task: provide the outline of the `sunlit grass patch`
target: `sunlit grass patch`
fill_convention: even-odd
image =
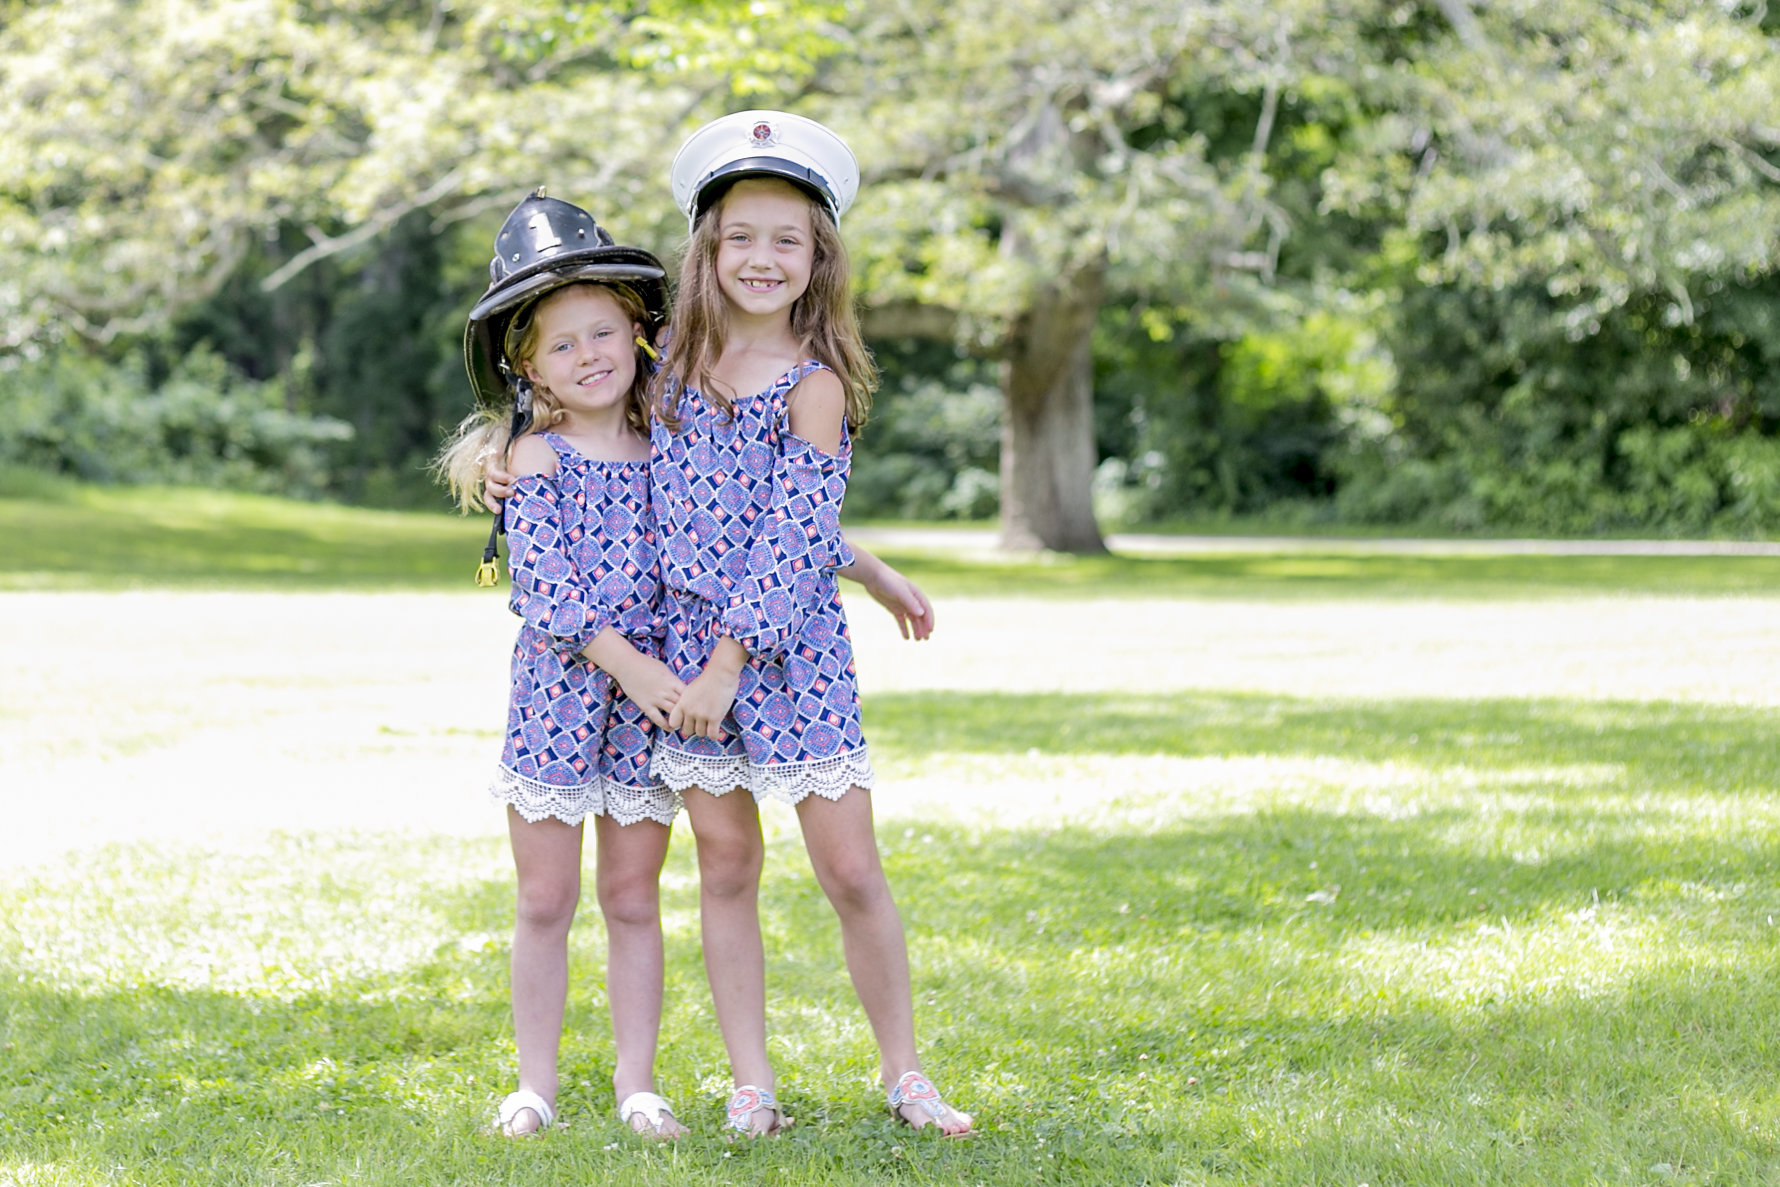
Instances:
[[[9,544],[0,562],[0,589],[158,588],[427,589],[473,593],[472,577],[488,528],[488,517],[435,512],[390,512],[194,488],[96,487],[62,482],[40,490],[14,484],[0,490],[0,528]],[[1548,597],[1644,588],[1674,594],[1773,594],[1780,591],[1780,556],[1573,556],[1371,552],[1349,540],[1324,552],[1300,546],[1278,552],[1237,551],[1194,555],[1010,556],[886,548],[883,554],[937,597],[1125,598],[1195,597],[1291,600],[1361,597]]]

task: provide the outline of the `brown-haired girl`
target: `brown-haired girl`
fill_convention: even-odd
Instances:
[[[905,937],[876,848],[870,793],[873,774],[861,725],[852,649],[836,574],[857,564],[838,523],[851,459],[850,432],[864,422],[876,376],[854,318],[838,221],[857,185],[857,165],[845,144],[823,125],[782,112],[743,112],[706,125],[683,146],[672,169],[675,194],[694,224],[676,301],[674,334],[661,371],[651,437],[653,506],[662,541],[664,661],[686,683],[654,752],[654,774],[682,794],[697,843],[705,963],[736,1087],[728,1107],[728,1124],[744,1134],[771,1133],[785,1125],[766,1048],[764,959],[757,904],[764,853],[756,800],[774,798],[794,805],[819,883],[839,916],[847,965],[880,1050],[880,1074],[895,1116],[957,1136],[971,1132],[972,1118],[948,1106],[919,1069]]]

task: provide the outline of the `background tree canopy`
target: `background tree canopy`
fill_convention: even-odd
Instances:
[[[835,125],[859,152],[867,182],[845,228],[885,387],[860,447],[853,513],[1001,518],[1010,543],[1092,551],[1103,520],[1132,524],[1226,514],[1479,530],[1771,533],[1780,529],[1780,116],[1780,16],[1746,3],[1292,0],[1261,6],[1217,0],[971,0],[568,3],[69,0],[0,6],[0,460],[113,481],[188,479],[391,505],[439,505],[422,467],[469,401],[457,341],[501,215],[535,184],[587,206],[619,237],[673,257],[685,230],[667,195],[666,165],[681,138],[705,118],[749,106],[792,107]]]

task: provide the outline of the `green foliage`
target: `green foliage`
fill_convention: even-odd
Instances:
[[[993,517],[997,504],[1001,398],[979,362],[959,361],[953,352],[891,347],[877,352],[887,380],[875,397],[871,420],[858,437],[846,505],[850,518],[977,519]]]
[[[587,206],[619,236],[670,257],[684,230],[663,182],[671,144],[699,120],[744,105],[787,106],[828,120],[854,142],[867,180],[846,228],[868,314],[916,310],[930,333],[984,361],[960,379],[945,360],[886,387],[881,421],[862,442],[855,504],[872,514],[976,517],[993,507],[999,471],[979,388],[1019,320],[1104,270],[1106,293],[1095,341],[1099,504],[1124,522],[1286,510],[1314,519],[1490,530],[1771,533],[1780,325],[1776,18],[1763,6],[1658,3],[1357,6],[1302,0],[1267,5],[964,0],[603,3],[306,4],[298,0],[63,0],[0,8],[0,363],[72,351],[44,392],[65,400],[87,350],[135,358],[152,393],[200,346],[255,382],[278,382],[287,412],[351,425],[312,471],[271,482],[393,507],[433,502],[421,465],[468,404],[455,344],[500,213],[536,183]],[[147,472],[128,446],[71,467],[91,477]],[[238,451],[221,470],[242,479],[243,430],[185,431]]]
[[[204,348],[187,354],[159,384],[151,384],[139,355],[114,362],[70,350],[0,369],[0,462],[98,482],[173,483],[304,496],[325,492],[331,472],[328,451],[352,436],[350,427],[341,421],[289,412],[282,381],[251,381]]]
[[[1339,461],[1343,480],[1336,504],[1344,517],[1363,522],[1425,522],[1459,530],[1508,530],[1562,533],[1644,530],[1676,534],[1770,534],[1778,530],[1776,472],[1780,465],[1780,390],[1773,378],[1780,355],[1780,285],[1771,279],[1757,283],[1713,286],[1693,301],[1695,316],[1677,321],[1669,297],[1649,297],[1609,313],[1587,334],[1565,331],[1562,302],[1530,287],[1496,292],[1461,286],[1411,287],[1400,306],[1390,337],[1401,376],[1372,431],[1354,434]]]

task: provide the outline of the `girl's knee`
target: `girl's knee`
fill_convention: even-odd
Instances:
[[[698,838],[698,859],[702,892],[719,897],[732,897],[750,892],[757,888],[764,863],[764,848],[757,835],[751,838],[744,836],[719,839]]]
[[[579,902],[579,879],[521,879],[518,890],[516,911],[520,922],[533,927],[567,927],[572,921]]]
[[[597,890],[601,913],[609,925],[632,926],[645,926],[659,922],[659,883],[656,877],[630,876],[624,877],[599,878]]]
[[[829,855],[818,864],[816,870],[818,880],[829,900],[840,911],[869,909],[892,902],[888,882],[875,851]]]

